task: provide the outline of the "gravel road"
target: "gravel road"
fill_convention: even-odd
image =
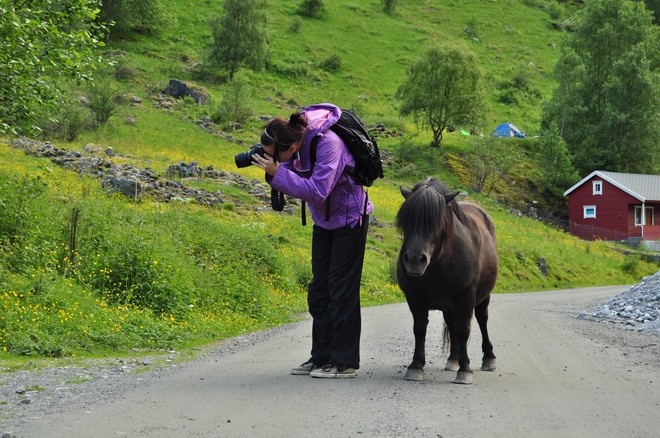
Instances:
[[[289,369],[308,358],[311,324],[310,320],[225,341],[196,360],[159,369],[142,358],[129,358],[114,364],[33,372],[0,374],[0,433],[6,438],[31,437],[308,437],[645,437],[658,436],[660,425],[660,335],[623,329],[613,324],[577,318],[581,311],[606,301],[628,287],[606,287],[535,293],[493,295],[490,308],[490,331],[499,365],[495,372],[479,371],[481,338],[475,321],[468,348],[475,372],[474,385],[453,385],[455,373],[442,370],[446,359],[441,350],[442,313],[432,312],[427,343],[426,381],[412,383],[403,379],[413,349],[412,318],[405,303],[363,309],[362,361],[357,379],[331,380],[289,375]]]

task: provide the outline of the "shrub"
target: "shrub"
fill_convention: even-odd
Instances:
[[[302,27],[302,22],[299,18],[295,18],[292,22],[289,28],[290,32],[294,33],[295,34],[299,33]]]
[[[304,0],[298,9],[297,14],[310,18],[322,18],[326,15],[327,11],[324,2],[321,0]]]
[[[243,70],[239,70],[226,85],[223,90],[220,102],[213,114],[211,115],[211,119],[218,124],[224,124],[233,127],[243,124],[248,121],[252,114],[251,106],[252,94],[249,84],[247,75]]]
[[[341,57],[335,54],[322,61],[319,65],[320,68],[331,73],[337,72],[341,69],[342,65]]]
[[[396,6],[398,5],[398,0],[382,0],[383,8],[384,12],[391,15],[394,14]]]
[[[89,96],[89,107],[94,117],[95,122],[97,126],[102,126],[106,124],[115,111],[118,105],[118,102],[116,94],[112,86],[107,82],[100,81],[96,83],[94,87],[90,89]]]
[[[55,138],[71,142],[76,140],[82,133],[88,131],[93,128],[94,124],[93,117],[89,109],[78,101],[73,101],[65,104],[58,109],[57,113],[46,122],[42,123],[43,129],[43,135],[47,137],[51,136]]]

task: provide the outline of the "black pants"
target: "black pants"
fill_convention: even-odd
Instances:
[[[315,225],[313,230],[312,251],[312,268],[313,278],[308,287],[308,299],[309,311],[313,319],[311,361],[318,365],[330,364],[358,368],[360,360],[359,349],[361,329],[360,286],[369,217],[365,217],[362,226],[358,225],[353,228],[347,227],[335,230],[326,230]]]

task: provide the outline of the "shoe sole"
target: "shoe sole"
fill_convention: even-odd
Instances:
[[[342,374],[318,373],[310,373],[311,377],[317,378],[336,379],[346,379],[353,378],[357,377],[357,373],[346,374]]]
[[[311,373],[311,371],[293,370],[291,370],[291,375],[310,375]]]

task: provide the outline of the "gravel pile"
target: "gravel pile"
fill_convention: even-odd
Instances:
[[[652,276],[643,278],[641,282],[614,297],[607,302],[594,309],[581,311],[577,318],[599,321],[620,326],[624,328],[654,334],[660,334],[660,271]]]

